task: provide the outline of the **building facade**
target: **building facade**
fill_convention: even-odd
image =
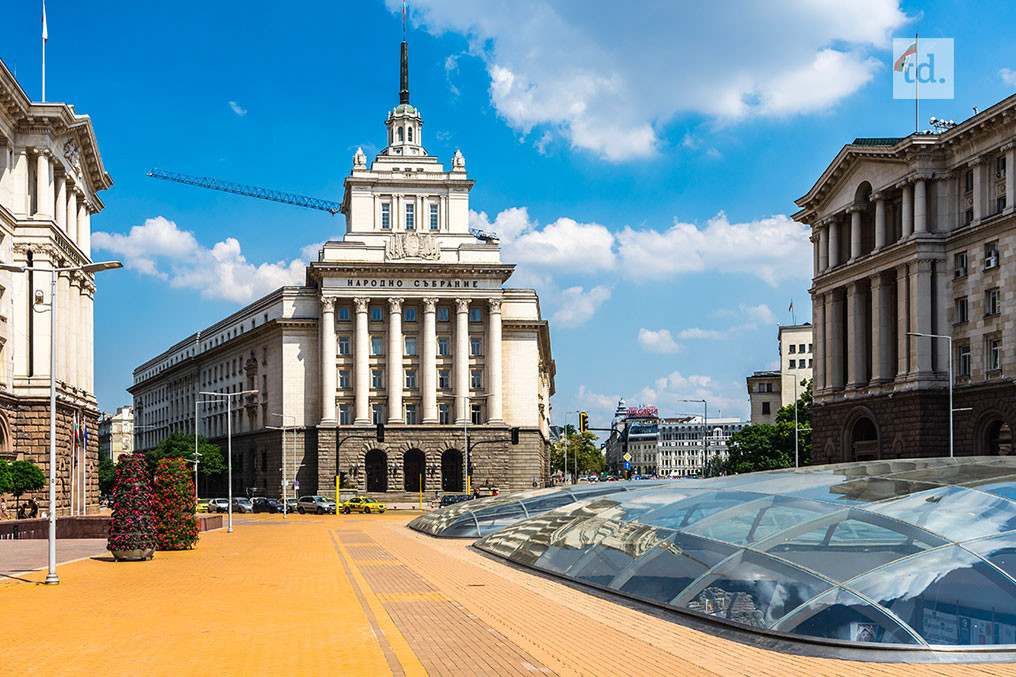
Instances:
[[[795,219],[812,227],[814,248],[813,317],[815,332],[815,403],[812,409],[813,462],[949,455],[949,399],[950,349],[954,371],[954,442],[956,455],[1011,454],[1016,412],[1011,392],[1016,369],[1013,329],[1016,322],[1016,185],[1013,174],[1016,144],[1016,95],[955,126],[901,138],[858,139],[844,147],[807,194],[796,202],[801,208]]]
[[[98,449],[100,457],[108,458],[115,464],[121,455],[127,453],[132,453],[134,446],[133,410],[130,406],[118,407],[116,414],[103,414],[98,421]]]
[[[757,371],[746,378],[750,404],[750,423],[755,424],[775,424],[777,412],[782,405],[783,396],[782,391],[783,374],[779,371]]]
[[[56,481],[57,514],[80,514],[97,510],[98,501],[96,427],[99,414],[94,392],[92,316],[95,285],[94,274],[79,272],[57,273],[55,304],[51,292],[52,273],[0,271],[0,458],[30,460]],[[113,184],[103,166],[90,120],[65,103],[32,102],[4,64],[0,60],[0,261],[28,268],[68,268],[91,264],[90,217],[105,207],[97,194]],[[49,396],[51,373],[51,342],[55,347],[57,398],[57,468],[49,468]],[[90,447],[75,447],[72,436],[76,425],[87,427]],[[33,496],[48,511],[48,487]],[[50,336],[51,311],[55,306],[57,335]]]
[[[545,485],[549,480],[550,399],[555,385],[548,327],[534,290],[504,288],[515,267],[501,261],[497,239],[468,229],[469,193],[472,187],[461,152],[456,151],[448,170],[424,149],[421,112],[409,103],[407,54],[404,42],[400,102],[386,119],[387,145],[370,164],[358,148],[341,203],[347,230],[342,240],[325,243],[307,270],[307,286],[281,288],[222,321],[187,338],[136,369],[132,392],[139,426],[139,448],[149,448],[173,430],[191,431],[196,416],[201,434],[219,441],[231,426],[234,437],[234,487],[258,487],[275,496],[282,485],[282,432],[267,428],[285,426],[289,455],[285,464],[300,484],[297,493],[334,492],[336,477],[370,494],[407,494],[465,490],[467,434],[472,482],[509,491]],[[238,393],[253,390],[231,409],[199,392]],[[384,443],[372,439],[378,422],[386,425]],[[520,444],[509,444],[509,428],[520,427]]]
[[[812,327],[810,323],[780,326],[778,332],[779,360],[780,370],[757,371],[747,378],[747,385],[750,403],[750,420],[752,424],[775,424],[778,409],[793,403],[802,390],[804,382],[813,378],[813,364],[814,360]]]

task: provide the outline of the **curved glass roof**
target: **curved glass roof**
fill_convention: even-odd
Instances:
[[[464,501],[432,511],[415,519],[407,525],[411,528],[434,536],[467,538],[475,538],[486,535],[527,518],[545,513],[550,510],[579,501],[660,485],[664,481],[617,481],[540,489],[501,496],[488,497]]]
[[[872,643],[919,648],[953,646],[1016,645],[1016,458],[969,457],[849,463],[698,480],[625,487],[632,490],[580,500],[514,523],[475,542],[476,547],[510,561],[684,613],[705,616],[746,629],[805,639],[870,647]]]

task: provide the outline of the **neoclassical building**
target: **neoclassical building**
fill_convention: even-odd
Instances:
[[[468,229],[470,180],[458,150],[447,169],[423,147],[423,117],[409,101],[407,49],[403,42],[400,102],[386,117],[386,146],[371,163],[358,148],[341,202],[347,230],[341,241],[326,242],[307,270],[307,286],[281,288],[222,321],[187,338],[136,369],[132,388],[139,449],[150,448],[171,431],[192,431],[196,413],[199,433],[221,442],[231,422],[234,438],[234,488],[278,495],[282,487],[283,431],[268,428],[286,426],[286,479],[299,481],[298,494],[334,492],[337,477],[371,494],[388,494],[389,501],[424,491],[462,491],[465,487],[465,436],[469,434],[473,484],[513,491],[549,481],[549,417],[555,370],[548,330],[534,290],[505,288],[515,266],[501,261],[498,241]],[[202,401],[199,392],[241,392],[255,389],[231,413],[226,406]],[[383,444],[374,439],[376,423],[387,426]],[[519,445],[508,442],[511,427],[521,428]]]
[[[1016,99],[1015,95],[955,126],[899,138],[858,138],[843,148],[806,195],[796,202],[801,209],[794,219],[812,226],[814,247],[813,312],[815,343],[815,404],[812,410],[813,462],[949,455],[948,368],[951,348],[955,378],[955,454],[1011,454],[1016,411],[1012,381],[1016,374],[1016,236],[1014,158],[1016,135]],[[918,337],[914,333],[945,336],[949,339]]]
[[[103,166],[90,120],[65,103],[32,102],[4,64],[0,60],[0,260],[13,265],[46,268],[76,267],[90,263],[90,217],[104,207],[97,194],[113,184]],[[41,467],[49,478],[49,404],[51,341],[51,274],[39,272],[15,273],[0,270],[0,458],[29,460]],[[99,413],[94,395],[92,303],[96,289],[94,274],[60,273],[57,280],[56,319],[57,442],[58,466],[53,474],[57,485],[57,514],[70,514],[98,508],[96,425]],[[71,439],[75,421],[89,429],[89,447],[75,450]],[[34,497],[48,510],[48,487]]]

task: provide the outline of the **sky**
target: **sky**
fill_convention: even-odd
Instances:
[[[423,113],[425,148],[445,162],[460,148],[472,180],[471,221],[502,236],[503,260],[519,264],[509,286],[537,288],[557,367],[554,423],[588,410],[592,427],[607,425],[618,399],[657,406],[663,416],[699,412],[683,399],[708,399],[710,415],[748,416],[747,374],[778,365],[777,325],[810,321],[811,248],[808,229],[792,221],[795,200],[806,193],[843,144],[859,136],[902,136],[914,131],[914,101],[892,99],[891,38],[915,35],[955,39],[955,99],[921,102],[921,129],[931,115],[960,121],[1012,94],[1016,86],[1016,45],[1007,34],[1016,17],[1013,3],[897,2],[890,0],[725,2],[529,0],[415,0],[408,9],[411,100]],[[338,201],[358,146],[372,158],[383,145],[385,113],[397,103],[402,1],[318,2],[83,2],[48,0],[47,99],[67,102],[92,119],[102,157],[115,185],[100,195],[107,208],[93,218],[93,259],[124,259],[127,269],[100,274],[95,303],[96,394],[103,411],[128,404],[132,369],[176,342],[283,284],[298,284],[319,243],[343,235],[343,217],[151,179],[144,175],[152,167],[257,185]],[[0,55],[33,100],[40,95],[40,7],[35,1],[1,0],[6,29]]]

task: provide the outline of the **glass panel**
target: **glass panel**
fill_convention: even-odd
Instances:
[[[830,583],[789,565],[752,551],[741,551],[712,571],[678,596],[671,604],[753,627],[768,627],[801,604],[831,587]]]
[[[526,518],[527,514],[520,503],[514,502],[506,505],[500,505],[473,512],[478,525],[481,536],[489,534]]]
[[[857,509],[845,509],[804,523],[757,545],[756,549],[784,559],[838,581],[848,580],[862,573],[909,555],[946,544],[946,541],[932,534],[895,520]]]
[[[734,544],[742,545],[759,541],[772,534],[786,529],[822,514],[837,510],[836,506],[826,503],[776,496],[770,496],[720,511],[686,528],[686,532],[695,534]]]
[[[762,494],[732,491],[728,492],[712,491],[684,499],[656,510],[648,512],[641,517],[640,521],[646,524],[677,530],[719,511],[756,499],[763,498]]]
[[[951,541],[963,540],[1010,531],[1016,528],[1016,503],[985,493],[961,487],[942,487],[867,507],[867,510],[899,519],[940,535]]]
[[[902,479],[931,482],[946,485],[953,485],[964,484],[1002,477],[1016,473],[1016,464],[1013,460],[1004,458],[990,460],[984,459],[977,462],[971,462],[912,470],[891,475],[896,479]]]
[[[772,629],[790,634],[865,643],[921,644],[918,640],[890,616],[850,592],[840,589],[834,589],[814,600],[777,623]]]
[[[481,535],[471,512],[465,516],[461,517],[442,529],[438,535],[449,537],[477,537]]]
[[[522,564],[534,564],[548,549],[551,543],[555,541],[578,520],[589,517],[589,512],[584,504],[576,502],[529,519],[518,525],[508,528],[515,530],[523,530],[530,534],[528,538],[511,557],[512,561]],[[477,547],[483,548],[483,542],[477,542]]]
[[[668,506],[687,497],[700,495],[707,492],[697,489],[689,489],[684,486],[661,489],[657,488],[626,492],[612,497],[618,502],[619,510],[619,515],[628,520],[641,521],[641,515],[664,506]]]
[[[633,566],[615,579],[609,586],[622,592],[659,602],[669,602],[709,569],[736,552],[734,547],[682,533],[676,533],[669,539],[661,543],[638,559]]]
[[[617,522],[608,522],[604,527],[605,534],[602,541],[594,547],[574,566],[568,570],[567,575],[574,578],[599,585],[606,586],[623,570],[644,553],[653,548],[671,532],[664,531],[662,538],[656,529],[633,523]]]
[[[939,485],[925,482],[914,482],[907,480],[897,480],[880,477],[864,477],[821,488],[812,488],[801,491],[787,491],[787,495],[848,505],[861,505],[906,495],[920,491],[934,488]]]
[[[548,496],[534,498],[522,501],[530,515],[536,515],[570,503],[574,502],[575,498],[568,492],[557,492]]]
[[[974,487],[979,490],[1016,501],[1016,476],[1008,476],[1010,477],[968,484],[967,486]]]
[[[971,551],[987,560],[1012,577],[1016,578],[1016,534],[1006,534],[963,544],[964,548]]]
[[[973,554],[957,546],[949,546],[896,563],[870,573],[852,583],[849,587],[884,606],[912,628],[929,644],[950,645],[994,644],[1013,643],[1016,636],[1016,587],[1010,579]]]
[[[564,573],[570,568],[595,545],[610,533],[610,528],[604,520],[593,518],[587,518],[574,521],[569,525],[560,530],[555,538],[540,558],[534,563],[535,567],[558,573]]]

